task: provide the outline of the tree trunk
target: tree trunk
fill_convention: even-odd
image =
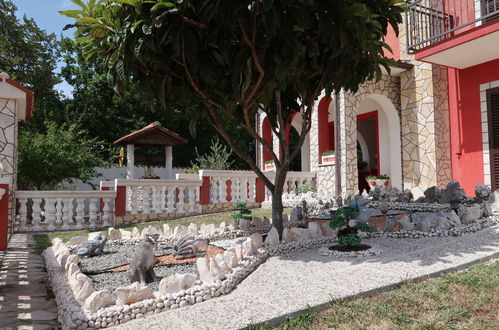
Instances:
[[[288,170],[277,169],[275,178],[274,189],[272,196],[272,224],[277,230],[279,235],[279,239],[282,239],[282,235],[284,227],[283,220],[283,208],[282,197],[283,189],[287,174]]]

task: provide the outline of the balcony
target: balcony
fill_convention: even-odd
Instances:
[[[408,52],[415,54],[416,59],[436,64],[463,69],[498,58],[499,50],[499,0],[417,0],[408,2],[409,10],[406,15],[407,39]]]

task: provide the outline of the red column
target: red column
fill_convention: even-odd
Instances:
[[[201,205],[205,205],[210,204],[210,177],[204,176],[202,178],[202,185],[200,188],[200,203]]]
[[[9,185],[6,183],[0,183],[0,189],[4,189],[5,191],[3,195],[0,200],[0,251],[3,251],[7,249],[8,237],[8,225],[9,203]]]
[[[126,212],[126,186],[119,186],[116,182],[115,190],[116,188],[115,209],[115,216],[125,216]]]
[[[255,201],[258,203],[260,203],[264,201],[265,199],[265,185],[261,179],[260,178],[256,178],[256,196]]]

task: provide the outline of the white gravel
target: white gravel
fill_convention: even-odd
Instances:
[[[131,321],[114,328],[121,329],[138,329],[142,328],[157,329],[169,328],[180,329],[237,329],[268,321],[272,324],[286,316],[305,310],[309,307],[324,307],[331,299],[345,297],[374,290],[380,290],[405,280],[434,275],[447,270],[458,269],[485,259],[499,256],[499,224],[481,231],[458,237],[442,237],[422,238],[417,240],[401,239],[373,239],[365,240],[365,244],[376,244],[383,252],[382,256],[366,259],[338,259],[319,255],[317,249],[270,258],[248,277],[231,294],[187,307],[147,316],[143,319]]]

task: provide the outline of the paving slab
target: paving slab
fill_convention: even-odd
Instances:
[[[175,329],[240,329],[252,324],[268,323],[272,325],[298,315],[310,307],[325,308],[332,299],[370,294],[388,290],[406,280],[417,280],[450,271],[462,269],[472,264],[499,257],[499,225],[459,237],[439,237],[419,239],[376,239],[364,240],[368,244],[377,244],[383,252],[382,256],[367,258],[336,259],[319,255],[317,249],[272,257],[251,274],[229,295],[211,299],[202,303],[148,316],[143,319],[131,321],[114,328],[119,329],[134,329],[143,328],[158,329],[168,327],[167,322],[174,319]]]

